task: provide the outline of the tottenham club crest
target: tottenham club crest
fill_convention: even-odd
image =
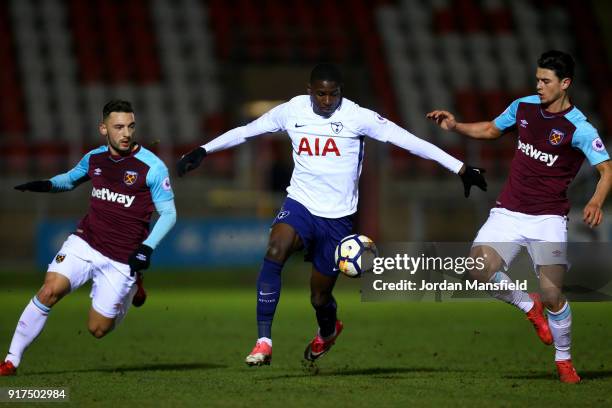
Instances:
[[[331,127],[333,131],[335,134],[339,134],[342,130],[343,128],[343,124],[340,122],[332,122],[331,125]]]
[[[550,134],[549,135],[549,143],[555,146],[558,145],[563,141],[565,134],[565,133],[561,131],[556,129],[552,129]]]
[[[55,260],[56,263],[62,263],[64,260],[66,256],[65,254],[61,254],[61,253],[56,255]]]
[[[138,173],[134,171],[126,171],[124,174],[124,178],[123,180],[126,185],[130,186],[134,184],[137,180],[138,176]]]

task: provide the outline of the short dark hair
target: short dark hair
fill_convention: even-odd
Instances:
[[[569,78],[573,80],[575,63],[571,55],[562,51],[554,50],[550,50],[543,53],[537,61],[538,67],[554,71],[558,78],[560,79]]]
[[[320,63],[315,66],[311,72],[310,79],[310,84],[317,80],[326,81],[330,81],[335,82],[340,85],[344,84],[343,83],[342,75],[339,69],[335,65],[328,63]]]
[[[103,108],[103,119],[106,119],[113,112],[117,112],[134,113],[131,103],[128,101],[118,99],[114,99],[106,103]]]

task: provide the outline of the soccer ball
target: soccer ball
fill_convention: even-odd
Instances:
[[[355,278],[361,276],[362,273],[372,268],[373,259],[378,253],[376,246],[371,239],[363,235],[353,234],[342,239],[335,250],[335,262],[338,269],[347,276]]]

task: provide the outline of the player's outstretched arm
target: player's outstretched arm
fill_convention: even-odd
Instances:
[[[14,187],[15,189],[23,192],[27,191],[38,192],[61,192],[73,190],[76,187],[89,179],[87,172],[87,164],[83,164],[83,159],[77,166],[68,172],[55,176],[48,180],[40,180],[28,182]]]
[[[408,131],[402,128],[393,122],[383,118],[376,113],[364,108],[360,108],[362,113],[359,115],[360,125],[360,131],[379,141],[388,142],[406,150],[418,156],[426,159],[435,161],[452,172],[459,175],[463,183],[465,198],[469,197],[470,191],[472,186],[476,186],[486,192],[487,184],[483,174],[485,170],[464,164],[460,161],[435,145],[417,137]]]
[[[612,161],[608,160],[600,163],[595,166],[601,175],[595,191],[592,197],[583,209],[583,221],[591,228],[599,225],[603,219],[603,214],[602,207],[609,193],[612,189]]]
[[[243,143],[249,138],[267,133],[285,130],[285,124],[287,113],[288,103],[283,103],[270,110],[260,117],[246,125],[235,128],[228,131],[205,144],[191,151],[185,155],[177,162],[176,166],[177,174],[181,177],[190,171],[198,167],[202,161],[208,154],[227,149]]]
[[[62,192],[72,190],[84,182],[88,181],[90,179],[88,175],[89,157],[94,153],[104,152],[107,148],[103,146],[87,153],[73,169],[65,173],[57,175],[48,180],[40,180],[30,182],[13,187],[20,191],[47,192]]]
[[[33,181],[18,185],[13,188],[23,192],[27,191],[36,192],[50,192],[52,188],[52,184],[50,180],[36,180],[38,181]]]
[[[489,140],[499,138],[502,134],[500,130],[495,126],[494,122],[485,122],[463,123],[457,122],[453,114],[447,111],[441,110],[434,110],[425,116],[433,121],[444,130],[456,132],[474,139],[482,139]]]
[[[484,169],[471,166],[463,163],[435,145],[421,139],[391,122],[389,126],[391,131],[387,132],[388,142],[405,149],[418,156],[429,160],[433,160],[460,176],[464,187],[464,197],[469,197],[472,186],[476,186],[482,190],[487,192],[487,183],[483,175]]]

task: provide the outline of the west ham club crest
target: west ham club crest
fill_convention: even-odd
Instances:
[[[549,135],[549,143],[555,146],[560,144],[564,138],[565,134],[565,133],[560,131],[556,129],[552,129],[550,134]]]
[[[124,174],[124,178],[123,180],[125,184],[129,186],[133,185],[136,181],[138,177],[138,173],[134,171],[126,171]]]

